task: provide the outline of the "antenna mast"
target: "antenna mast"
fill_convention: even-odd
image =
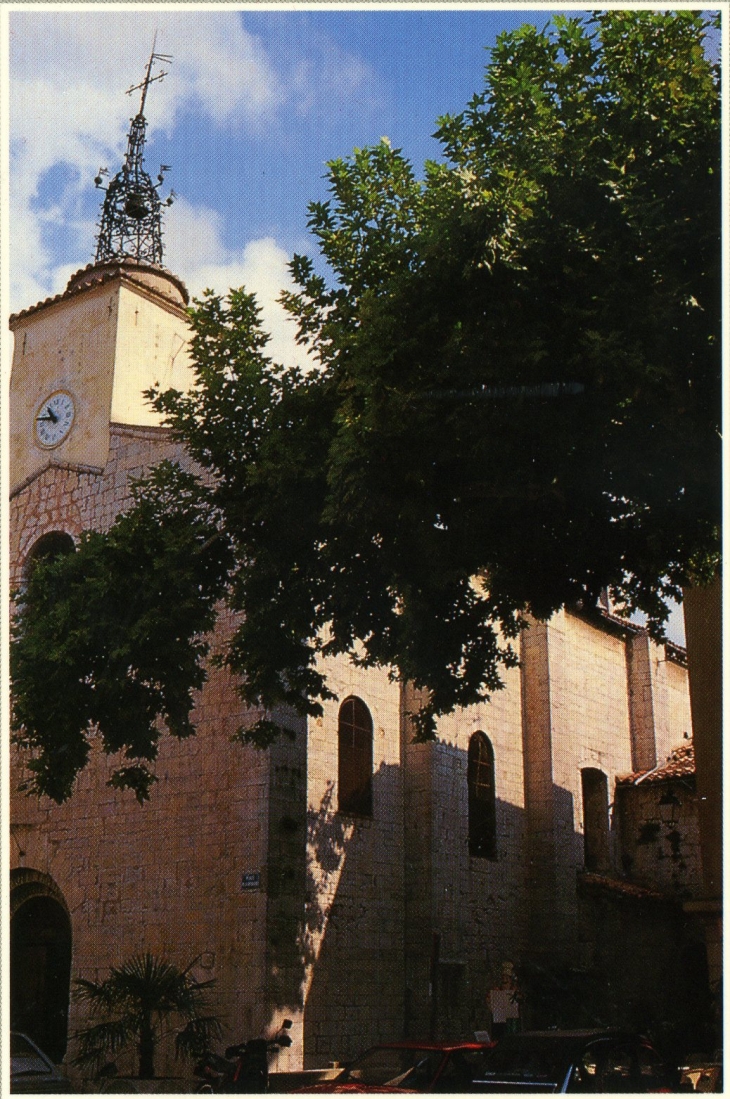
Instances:
[[[97,263],[128,256],[144,263],[162,264],[162,202],[158,192],[170,165],[162,165],[155,184],[144,168],[144,150],[147,124],[144,114],[147,92],[151,83],[164,79],[168,72],[163,69],[153,77],[152,70],[155,60],[168,65],[173,58],[155,52],[156,34],[143,82],[128,89],[127,94],[142,89],[139,111],[131,123],[123,166],[106,187],[102,186],[104,176],[109,174],[106,169],[101,169],[95,180],[96,187],[105,191],[100,222],[95,259]],[[175,197],[173,191],[163,204],[169,206]]]

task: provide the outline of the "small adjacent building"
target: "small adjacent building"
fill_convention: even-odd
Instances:
[[[620,826],[621,867],[631,881],[659,889],[662,893],[686,900],[699,896],[702,883],[699,825],[693,741],[688,734],[685,742],[673,750],[665,761],[651,769],[619,777],[616,786],[616,810]]]

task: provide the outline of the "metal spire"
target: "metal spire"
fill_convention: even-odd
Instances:
[[[152,68],[155,60],[167,64],[173,59],[169,56],[155,53],[156,34],[144,79],[141,83],[128,89],[127,94],[142,89],[140,106],[137,115],[132,119],[123,166],[106,187],[102,186],[103,177],[109,173],[101,168],[95,180],[96,187],[105,191],[96,249],[95,262],[131,257],[141,262],[162,264],[162,202],[158,193],[169,165],[162,165],[155,184],[144,169],[144,148],[147,123],[143,113],[150,83],[163,79],[168,74],[164,69],[153,77]],[[169,206],[173,200],[173,191],[163,204]]]

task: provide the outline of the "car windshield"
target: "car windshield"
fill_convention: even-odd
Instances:
[[[44,1058],[21,1033],[11,1032],[11,1072],[16,1075],[47,1074],[53,1070],[52,1064]]]
[[[562,1083],[570,1067],[575,1048],[573,1042],[547,1037],[531,1037],[519,1036],[515,1038],[505,1037],[486,1055],[484,1065],[485,1073],[490,1076],[518,1077],[525,1080],[532,1080],[537,1082]]]
[[[414,1048],[398,1047],[375,1047],[353,1062],[338,1079],[338,1083],[357,1083],[367,1086],[402,1086],[410,1088],[420,1088],[428,1086],[433,1079],[444,1056],[443,1051]]]

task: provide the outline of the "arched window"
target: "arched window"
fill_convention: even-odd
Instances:
[[[584,861],[586,870],[594,872],[606,871],[609,867],[609,809],[607,776],[601,771],[594,768],[583,768],[581,772],[584,825]]]
[[[482,731],[472,734],[469,742],[467,778],[468,790],[469,852],[472,856],[493,859],[497,858],[496,837],[496,797],[494,752],[490,740]]]
[[[52,531],[41,536],[32,546],[25,559],[23,570],[23,582],[27,584],[34,568],[40,562],[52,561],[65,554],[75,552],[75,544],[73,538],[68,533],[57,531]]]
[[[359,698],[351,696],[342,703],[339,713],[338,730],[338,808],[340,812],[363,816],[372,816],[373,727],[373,722],[368,708]]]

